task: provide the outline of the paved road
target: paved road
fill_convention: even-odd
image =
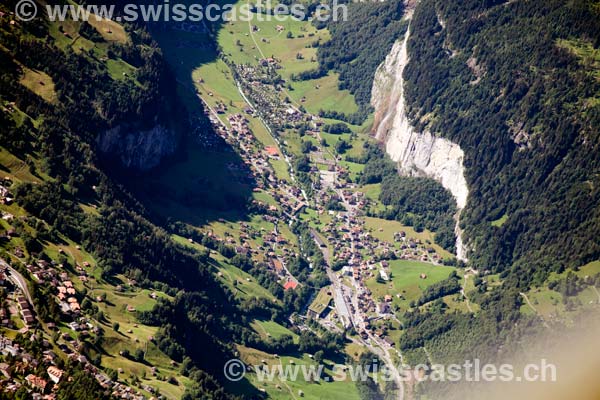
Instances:
[[[354,317],[350,311],[351,307],[348,304],[345,297],[344,287],[339,278],[330,267],[330,253],[328,248],[320,247],[323,253],[326,263],[326,271],[331,282],[335,295],[334,301],[338,315],[347,328],[352,325],[359,329],[366,331],[369,339],[369,342],[361,339],[360,343],[366,347],[373,353],[377,355],[389,368],[398,389],[397,398],[400,400],[404,400],[404,387],[403,380],[389,352],[392,348],[385,342],[371,333],[371,331],[366,329],[364,319],[359,311],[358,304],[355,293],[348,289],[349,292],[348,297],[356,301],[354,308],[356,314]],[[313,239],[316,237],[317,232],[311,228]],[[319,244],[315,239],[318,246]]]
[[[27,283],[23,276],[2,259],[0,259],[0,265],[7,269],[7,278],[21,290],[24,294],[31,306],[33,307],[34,304],[28,288]]]

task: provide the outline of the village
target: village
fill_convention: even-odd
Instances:
[[[284,290],[293,290],[304,284],[287,269],[289,261],[303,250],[288,227],[294,221],[306,221],[311,227],[312,236],[325,257],[330,285],[323,287],[306,306],[306,317],[317,321],[330,329],[339,330],[353,327],[362,342],[393,350],[394,343],[387,334],[388,323],[381,325],[381,321],[397,321],[391,295],[375,297],[365,283],[375,277],[383,282],[390,280],[389,259],[418,260],[434,264],[440,264],[440,257],[430,245],[408,235],[403,231],[394,232],[393,241],[381,240],[372,227],[366,227],[365,214],[373,202],[355,185],[344,180],[345,170],[326,149],[316,146],[310,152],[311,165],[310,172],[314,177],[310,198],[295,178],[291,160],[298,155],[287,155],[278,140],[279,146],[266,146],[256,139],[249,125],[249,118],[255,118],[254,109],[249,105],[244,114],[227,114],[224,104],[219,111],[206,110],[217,132],[238,151],[242,159],[249,167],[250,175],[239,178],[256,182],[254,192],[263,195],[253,200],[253,209],[258,221],[240,222],[234,233],[225,232],[221,235],[211,229],[206,229],[205,236],[234,248],[236,253],[263,263],[276,275]],[[2,260],[0,264],[0,282],[4,287],[4,295],[0,310],[0,326],[19,336],[2,336],[0,345],[3,358],[18,359],[19,363],[0,363],[3,390],[14,392],[25,384],[34,399],[55,399],[54,393],[63,375],[62,362],[57,352],[78,363],[102,386],[119,398],[130,399],[148,398],[136,389],[110,377],[80,353],[83,339],[101,334],[102,327],[82,309],[81,300],[86,297],[79,290],[90,284],[92,266],[86,260],[68,267],[53,260],[41,258],[21,267],[21,272]],[[35,284],[48,288],[68,331],[62,331],[52,322],[44,324],[47,331],[55,332],[53,339],[41,334],[33,300],[22,273],[30,276]],[[278,123],[296,123],[300,121],[318,121],[318,117],[285,110],[277,115]],[[23,340],[41,343],[41,352],[36,358],[18,343]],[[289,167],[290,179],[280,177],[271,162],[284,160]],[[10,181],[5,180],[0,188],[3,204],[11,204]],[[320,123],[315,122],[308,134],[318,138]],[[13,228],[4,233],[4,241],[19,235]],[[3,210],[2,218],[9,223],[16,217]],[[23,250],[17,247],[12,250],[17,258],[23,257]],[[145,393],[155,393],[153,386],[144,385]],[[64,249],[58,248],[57,256],[68,256]],[[99,305],[105,299],[97,295],[94,299]],[[230,165],[233,171],[241,170],[237,165]],[[135,308],[128,305],[127,312],[134,312]],[[221,115],[226,115],[226,124],[220,120]]]
[[[261,217],[281,226],[300,220],[309,222],[314,240],[322,251],[328,264],[328,275],[332,284],[321,289],[306,308],[306,316],[336,330],[354,327],[361,339],[391,349],[395,344],[386,333],[389,323],[383,324],[377,322],[390,320],[400,325],[392,304],[392,295],[374,297],[365,282],[376,277],[378,281],[385,282],[391,279],[389,260],[416,260],[436,265],[442,265],[442,257],[432,245],[401,230],[394,232],[393,240],[381,240],[372,227],[366,227],[365,216],[369,208],[376,205],[360,189],[356,183],[348,182],[346,168],[338,162],[340,157],[321,145],[313,145],[308,155],[310,161],[309,174],[313,177],[311,187],[303,186],[294,176],[293,161],[301,155],[287,152],[287,138],[301,130],[303,134],[321,144],[320,131],[324,124],[321,118],[305,111],[302,106],[292,104],[285,96],[284,84],[277,78],[278,60],[272,58],[262,60],[255,66],[235,66],[240,84],[248,103],[243,113],[228,114],[227,106],[221,103],[216,110],[206,104],[206,112],[220,135],[237,150],[257,183],[256,191],[266,191],[278,203],[269,205],[253,201],[263,208]],[[237,251],[258,260],[265,254],[270,258],[268,264],[277,274],[286,291],[302,284],[285,269],[290,253],[283,245],[283,256],[279,257],[274,250],[279,246],[276,229],[271,232],[259,232],[247,225],[242,225],[239,241],[231,237],[216,238],[231,244],[238,244]],[[260,119],[279,146],[266,146],[256,138],[249,125],[252,118]],[[285,159],[291,179],[283,179],[274,169],[271,161]],[[248,238],[257,234],[262,235],[265,244],[253,248]],[[426,273],[418,278],[427,280]],[[331,210],[330,204],[338,204]]]

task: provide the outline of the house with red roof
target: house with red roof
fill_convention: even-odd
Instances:
[[[295,289],[298,285],[299,284],[295,281],[290,279],[284,284],[284,290]]]

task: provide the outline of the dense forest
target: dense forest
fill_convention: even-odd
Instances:
[[[564,297],[565,306],[588,285],[599,282],[599,276],[584,280],[572,273],[548,283],[549,275],[600,258],[600,59],[600,7],[597,1],[577,0],[570,2],[533,0],[528,2],[422,0],[417,6],[411,23],[410,58],[405,74],[409,113],[417,128],[450,138],[464,149],[470,198],[460,220],[471,251],[469,265],[481,272],[468,296],[480,309],[476,315],[451,310],[440,298],[461,292],[461,282],[456,274],[428,287],[406,313],[399,348],[406,354],[417,354],[425,345],[432,354],[443,355],[437,362],[452,362],[467,354],[499,360],[508,342],[526,345],[518,340],[526,333],[540,328],[535,318],[521,314],[522,292],[545,283]],[[143,26],[126,26],[130,41],[105,43],[108,52],[64,50],[47,25],[36,21],[11,25],[7,18],[0,18],[0,99],[0,145],[23,160],[37,183],[22,183],[13,188],[17,203],[31,215],[14,223],[27,253],[44,259],[43,244],[64,237],[85,247],[96,259],[107,282],[117,273],[136,280],[145,289],[160,289],[173,297],[138,315],[141,322],[159,328],[154,341],[163,352],[183,366],[184,374],[193,382],[183,398],[232,399],[217,378],[223,366],[213,360],[224,361],[234,354],[233,342],[277,354],[320,351],[332,357],[344,347],[343,334],[299,332],[297,343],[290,335],[264,340],[247,326],[255,317],[275,320],[287,326],[286,317],[301,310],[318,289],[330,283],[324,269],[325,261],[306,223],[291,224],[312,264],[299,256],[289,261],[288,269],[305,284],[296,290],[284,291],[272,271],[236,253],[235,249],[172,220],[162,226],[119,178],[120,171],[97,150],[97,134],[127,121],[142,130],[160,122],[179,132],[186,130],[187,118],[175,92],[176,84],[158,46]],[[355,114],[321,113],[351,123],[363,123],[368,114],[372,81],[376,69],[404,30],[402,1],[351,4],[348,22],[330,22],[331,40],[318,47],[319,69],[293,77],[300,80],[338,71],[341,87],[353,93],[360,110]],[[359,184],[380,184],[384,211],[371,211],[377,216],[435,232],[435,242],[453,252],[455,203],[450,194],[432,179],[397,176],[396,167],[378,147],[367,144],[362,155],[345,158],[364,165]],[[218,253],[234,266],[248,273],[277,300],[235,298],[212,275],[208,251]],[[59,385],[58,399],[108,398],[91,378],[73,365],[64,365],[77,385]],[[33,70],[46,74],[53,82],[56,99],[49,102],[19,82]],[[49,288],[40,283],[33,291],[41,320],[55,322],[58,313]],[[307,155],[294,161],[299,181],[310,185],[310,162]],[[380,388],[368,380],[360,384],[359,393],[366,398],[383,398]],[[96,44],[105,40],[90,24],[82,24],[78,34]],[[192,239],[209,250],[202,252],[172,241],[172,233]],[[107,64],[124,61],[136,72],[113,74]],[[323,131],[339,135],[350,130],[345,123],[325,124]],[[37,341],[18,336],[16,340],[36,352]],[[488,286],[487,275],[497,273],[502,285]],[[339,140],[336,152],[343,155],[345,141]],[[310,153],[313,142],[305,141],[303,153]],[[333,201],[326,207],[333,210],[340,205]],[[169,117],[177,109],[177,122]],[[14,398],[26,398],[23,390]]]
[[[583,0],[566,3],[559,1],[541,1],[506,3],[497,1],[457,3],[426,0],[417,7],[411,27],[409,50],[411,61],[405,71],[407,97],[411,116],[420,129],[429,129],[459,143],[466,153],[467,178],[471,195],[461,220],[471,246],[477,249],[471,256],[474,267],[502,271],[516,264],[524,264],[531,268],[553,268],[562,263],[573,267],[600,257],[600,245],[593,238],[600,234],[600,193],[598,189],[600,117],[600,85],[594,60],[582,59],[581,52],[599,46],[600,28],[597,2]],[[508,219],[500,226],[492,226],[491,222],[504,216]]]

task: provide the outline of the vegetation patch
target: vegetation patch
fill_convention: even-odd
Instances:
[[[25,67],[23,67],[23,74],[19,81],[19,82],[30,90],[38,95],[48,102],[53,104],[57,102],[57,96],[54,83],[52,79],[49,75],[42,71],[33,70]]]

